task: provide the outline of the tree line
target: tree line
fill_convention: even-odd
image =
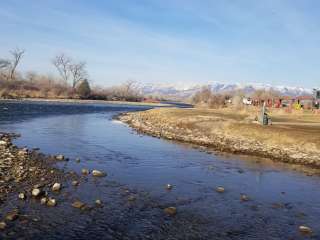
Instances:
[[[30,97],[41,98],[73,98],[90,99],[111,100],[134,101],[141,101],[143,98],[138,84],[134,81],[128,81],[120,85],[106,88],[107,87],[92,86],[87,68],[87,62],[80,60],[76,60],[64,53],[58,54],[52,58],[51,63],[56,70],[57,76],[41,74],[34,71],[23,73],[17,70],[21,63],[26,53],[24,49],[17,48],[9,51],[9,57],[5,58],[0,58],[0,98],[26,98]]]

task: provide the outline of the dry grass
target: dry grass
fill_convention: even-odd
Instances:
[[[259,141],[269,145],[279,145],[286,147],[296,146],[302,149],[311,150],[320,150],[320,115],[309,112],[294,114],[290,114],[280,113],[276,111],[270,113],[273,123],[271,126],[263,126],[253,122],[254,117],[260,112],[256,109],[239,110],[227,108],[223,109],[190,109],[164,108],[152,110],[148,112],[158,119],[165,119],[165,121],[175,126],[196,132],[200,132],[205,135],[212,134],[219,132],[225,135],[234,136],[247,139]]]

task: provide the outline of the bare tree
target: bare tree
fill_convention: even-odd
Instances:
[[[78,83],[87,79],[88,75],[87,71],[86,70],[86,62],[81,62],[77,63],[71,63],[69,66],[69,70],[71,74],[72,78],[72,88],[75,89]]]
[[[61,55],[57,55],[52,61],[53,65],[55,66],[59,73],[65,83],[69,83],[68,82],[70,75],[70,67],[72,63],[72,59],[64,54],[59,54]]]
[[[15,79],[16,69],[20,62],[25,52],[25,50],[22,50],[18,48],[15,49],[11,51],[10,52],[12,56],[13,57],[11,62],[10,63],[9,68],[10,66],[9,76],[8,74],[8,79],[13,80]]]

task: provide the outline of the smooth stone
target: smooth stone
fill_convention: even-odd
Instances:
[[[310,234],[312,233],[312,229],[309,227],[301,225],[300,227],[299,225],[299,230],[301,233]]]
[[[40,201],[41,205],[45,205],[47,203],[47,199],[48,198],[44,197],[43,198],[42,197]]]
[[[249,197],[246,195],[245,194],[241,194],[240,199],[242,201],[249,201]]]
[[[61,184],[59,183],[54,183],[52,187],[52,191],[60,191],[61,189]]]
[[[82,202],[77,200],[78,201],[76,201],[72,203],[72,207],[80,209],[84,207],[85,207],[85,203]]]
[[[56,156],[55,155],[56,160],[63,161],[65,159],[64,155],[60,154]]]
[[[55,199],[53,198],[49,198],[47,202],[47,206],[52,207],[56,206],[57,203]]]
[[[74,186],[78,186],[79,184],[79,182],[75,180],[73,181],[72,182],[73,187]]]
[[[174,207],[167,207],[169,208],[165,208],[164,211],[167,215],[172,216],[176,215],[177,211],[178,210]]]
[[[32,191],[32,196],[37,197],[41,195],[41,190],[38,188],[34,188]]]
[[[9,221],[13,221],[17,219],[19,215],[19,211],[18,210],[14,210],[6,214],[5,219]]]
[[[217,187],[216,190],[217,192],[221,193],[225,192],[225,189],[222,187]]]
[[[128,199],[128,201],[132,201],[131,202],[136,200],[136,197],[134,196],[129,196]]]
[[[89,170],[87,169],[82,169],[81,171],[83,175],[88,175],[89,174]]]
[[[103,172],[98,170],[93,170],[92,173],[93,176],[96,177],[102,177],[106,176],[106,173]]]
[[[26,199],[26,195],[23,193],[19,193],[18,198],[22,200],[25,200]]]
[[[6,228],[7,224],[3,221],[1,221],[0,224],[0,230],[4,230]]]

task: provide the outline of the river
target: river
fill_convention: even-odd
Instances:
[[[160,139],[138,134],[125,125],[115,120],[114,116],[123,112],[149,109],[149,107],[127,105],[24,102],[0,102],[0,132],[12,132],[22,134],[15,142],[18,146],[36,147],[46,154],[63,154],[70,158],[69,162],[58,164],[63,170],[81,172],[82,168],[103,170],[109,174],[106,178],[97,180],[86,179],[81,188],[74,190],[67,188],[66,195],[72,194],[87,202],[92,202],[99,197],[106,207],[86,213],[79,214],[77,209],[72,209],[66,200],[53,209],[44,209],[36,203],[24,208],[39,219],[26,228],[18,227],[13,238],[54,239],[236,239],[302,239],[306,237],[299,232],[299,225],[311,226],[313,232],[312,239],[318,239],[320,232],[320,173],[307,168],[279,163],[266,159],[236,155],[216,153],[212,151],[194,146]],[[164,216],[163,207],[173,206],[177,208],[177,215],[173,217]],[[127,201],[127,194],[135,195],[135,202]],[[247,195],[250,201],[240,201],[241,194]],[[221,185],[226,191],[220,194],[215,189]],[[174,188],[170,191],[165,188],[166,184],[171,184]],[[80,158],[81,162],[76,164],[75,158]]]

